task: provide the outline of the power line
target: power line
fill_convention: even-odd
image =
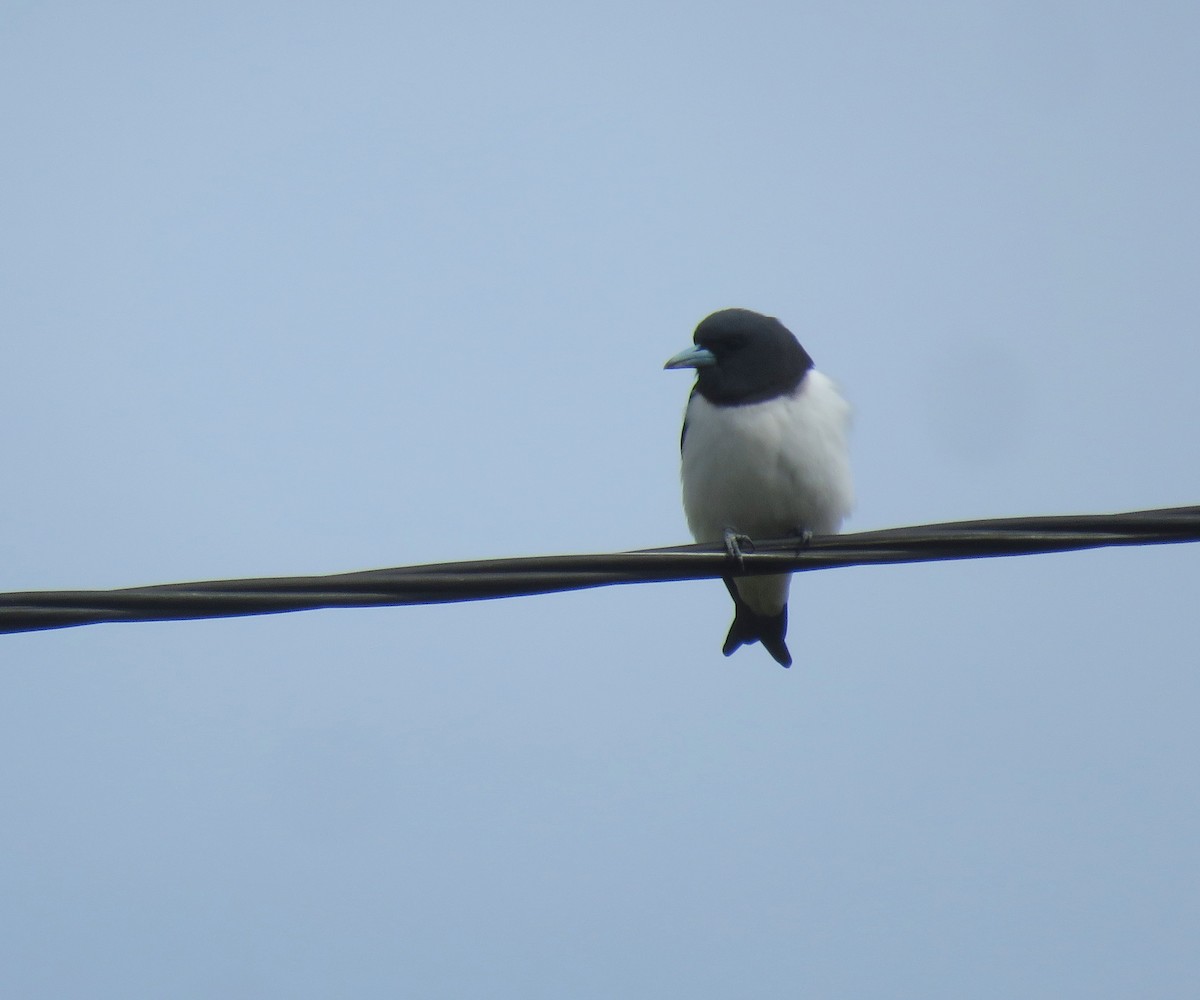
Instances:
[[[341,607],[373,607],[457,602],[558,592],[621,584],[688,580],[728,576],[734,568],[720,545],[687,545],[622,553],[524,557],[423,565],[319,576],[212,581],[96,591],[42,591],[0,594],[0,634],[107,622],[133,622],[231,617]],[[815,537],[806,544],[797,539],[757,541],[736,572],[749,574],[1025,555],[1104,547],[1200,541],[1200,506],[1099,515],[1040,516],[954,522]]]

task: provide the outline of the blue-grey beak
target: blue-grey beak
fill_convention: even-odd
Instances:
[[[698,345],[693,346],[671,357],[664,365],[664,369],[698,368],[710,366],[716,364],[716,357],[711,351]]]

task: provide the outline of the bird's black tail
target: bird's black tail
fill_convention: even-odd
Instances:
[[[731,578],[724,578],[724,582],[735,604],[735,616],[722,649],[725,656],[729,656],[742,645],[759,642],[782,667],[790,667],[793,661],[785,642],[787,627],[787,608],[786,603],[778,616],[761,615],[752,610],[742,598]]]

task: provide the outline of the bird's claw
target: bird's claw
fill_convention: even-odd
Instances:
[[[754,552],[753,540],[747,535],[738,533],[732,529],[726,529],[724,533],[724,545],[728,557],[738,565],[739,569],[745,569],[743,546],[746,546],[746,551]]]

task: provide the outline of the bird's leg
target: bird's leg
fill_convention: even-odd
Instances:
[[[798,555],[809,546],[814,536],[811,530],[804,528],[796,528],[796,536],[799,541],[796,552]]]
[[[726,552],[729,558],[737,564],[739,568],[744,570],[745,566],[744,562],[743,545],[747,547],[747,551],[754,552],[753,540],[747,535],[739,533],[731,528],[725,528],[723,539]]]

